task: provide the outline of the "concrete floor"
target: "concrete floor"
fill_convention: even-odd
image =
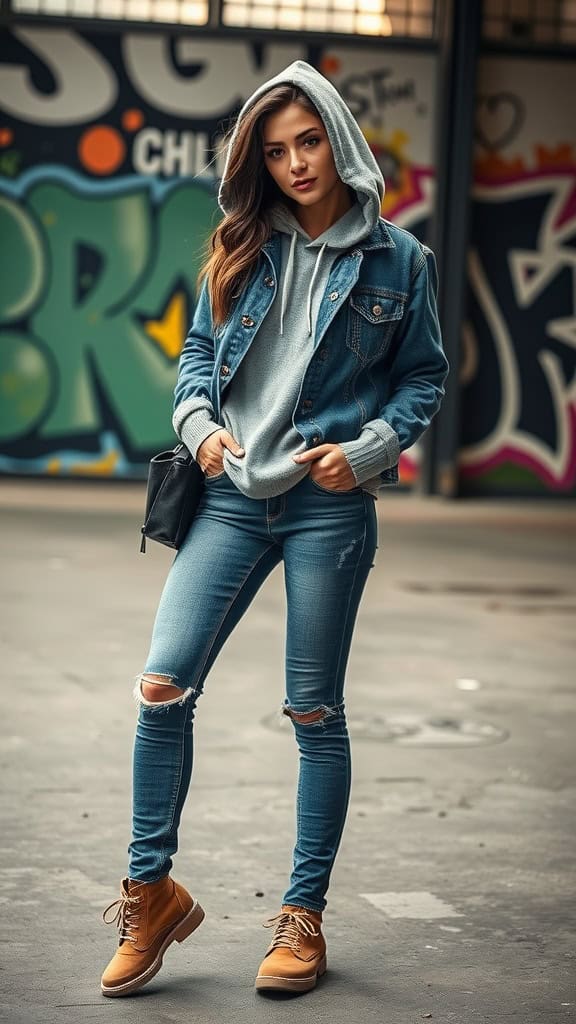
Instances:
[[[115,948],[115,932],[99,920],[124,874],[130,803],[130,760],[135,708],[129,691],[146,653],[152,617],[171,553],[152,543],[145,557],[138,553],[143,487],[6,481],[0,482],[0,632],[6,675],[0,738],[2,790],[0,1019],[11,1024],[83,1024],[90,1021],[219,1024],[418,1022],[551,1024],[575,1018],[574,871],[574,652],[576,644],[576,518],[573,504],[465,503],[454,505],[386,493],[380,501],[379,555],[365,594],[348,673],[348,710],[353,738],[354,780],[350,813],[325,912],[329,971],[314,993],[295,999],[261,997],[253,992],[253,977],[270,936],[260,923],[277,912],[289,869],[294,817],[295,748],[289,723],[276,712],[283,695],[283,583],[277,569],[225,648],[208,682],[197,716],[196,771],[185,812],[175,876],[189,886],[206,909],[206,922],[184,945],[170,948],[162,974],[132,999],[106,1000],[99,995],[99,974]]]

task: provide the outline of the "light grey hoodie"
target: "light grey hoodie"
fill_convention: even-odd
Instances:
[[[280,83],[293,83],[301,87],[315,104],[327,131],[339,177],[354,190],[357,202],[336,222],[314,240],[309,237],[287,206],[280,199],[272,209],[272,227],[282,233],[282,261],[277,293],[268,312],[225,395],[220,424],[215,422],[205,400],[199,400],[197,409],[188,400],[183,417],[176,408],[173,425],[194,456],[204,439],[224,425],[246,451],[242,459],[224,452],[224,468],[240,491],[253,498],[273,497],[291,488],[310,470],[310,464],[298,465],[291,457],[306,448],[292,421],[305,370],[312,356],[316,319],[334,259],[340,252],[350,250],[371,232],[379,218],[384,188],[382,174],[355,119],[332,84],[306,62],[296,61],[274,78],[260,86],[242,108],[230,144],[218,197],[220,208],[227,213],[226,170],[238,125],[246,112],[265,91]],[[375,433],[366,427],[358,439],[341,445],[354,472],[355,456],[381,443]],[[365,489],[376,495],[380,478],[364,481],[355,476]]]

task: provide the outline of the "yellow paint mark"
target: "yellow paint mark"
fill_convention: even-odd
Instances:
[[[527,159],[523,156],[513,156],[507,159],[491,152],[475,161],[474,170],[476,177],[488,178],[495,181],[505,181],[525,176],[534,168],[543,173],[552,170],[572,170],[574,166],[575,156],[574,150],[570,144],[561,143],[554,147],[549,148],[543,145],[537,145],[533,148],[534,160]]]
[[[368,127],[364,131],[367,140],[377,157],[383,153],[387,153],[394,158],[396,164],[395,181],[387,180],[386,185],[386,190],[381,209],[382,215],[390,218],[398,207],[408,205],[419,198],[419,188],[412,171],[412,166],[408,157],[407,152],[410,141],[410,136],[402,130],[395,130],[388,136],[385,132]]]
[[[108,453],[98,461],[90,463],[85,463],[79,462],[73,465],[70,469],[71,474],[85,475],[106,476],[111,475],[118,461],[119,453],[113,450]]]
[[[146,321],[144,325],[147,333],[160,347],[166,356],[170,359],[176,359],[181,352],[186,330],[186,317],[187,311],[186,294],[181,291],[175,293],[168,303],[161,319]]]
[[[16,374],[7,372],[0,376],[0,389],[7,396],[15,393],[18,385],[18,378]]]
[[[535,146],[536,159],[537,167],[543,171],[548,169],[574,167],[576,154],[570,144],[566,143],[560,143],[554,148],[549,148],[543,145],[539,145]]]
[[[45,226],[49,227],[54,225],[57,220],[56,214],[52,211],[45,211],[42,217],[42,220]]]
[[[474,172],[476,177],[487,178],[493,180],[504,180],[508,178],[516,178],[525,176],[528,170],[524,157],[515,157],[509,160],[502,157],[498,153],[491,152],[486,155],[474,161]]]
[[[410,141],[410,136],[405,132],[399,129],[393,131],[385,142],[386,148],[399,159],[408,159],[406,152]]]
[[[46,466],[46,473],[54,475],[58,474],[61,470],[61,463],[58,458],[54,458],[49,460]]]
[[[37,404],[34,398],[29,398],[18,401],[17,407],[19,415],[24,419],[31,419],[37,411]]]

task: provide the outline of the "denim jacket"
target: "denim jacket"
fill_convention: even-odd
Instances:
[[[399,453],[412,445],[426,428],[441,404],[448,364],[442,348],[436,305],[437,277],[434,254],[410,233],[380,218],[370,234],[353,250],[339,255],[333,264],[318,315],[311,355],[293,414],[293,422],[308,449],[323,443],[343,443],[357,439],[366,428],[372,432],[373,441],[362,460],[362,477],[379,475],[382,484],[397,484]],[[204,406],[219,423],[222,401],[276,294],[280,260],[280,235],[275,231],[262,248],[256,268],[232,308],[224,325],[213,326],[206,278],[200,292],[192,324],[181,355],[174,404],[174,424],[177,434],[189,413]]]

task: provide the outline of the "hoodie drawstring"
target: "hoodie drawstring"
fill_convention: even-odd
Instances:
[[[283,335],[283,325],[284,317],[293,276],[294,255],[297,239],[297,232],[293,231],[291,240],[290,249],[285,272],[281,303],[280,330],[280,335]],[[310,336],[312,332],[311,314],[313,289],[327,243],[325,241],[319,250],[309,287],[306,306],[308,335]]]
[[[320,265],[323,254],[327,244],[325,241],[319,251],[310,283],[307,301],[307,313],[308,335],[311,335],[312,331],[311,318],[311,309],[313,288]]]
[[[292,282],[293,270],[294,254],[297,238],[297,232],[293,231],[289,254],[284,277],[284,282],[282,294],[280,326],[280,335],[283,335],[283,324],[284,314],[286,309],[289,290]]]

